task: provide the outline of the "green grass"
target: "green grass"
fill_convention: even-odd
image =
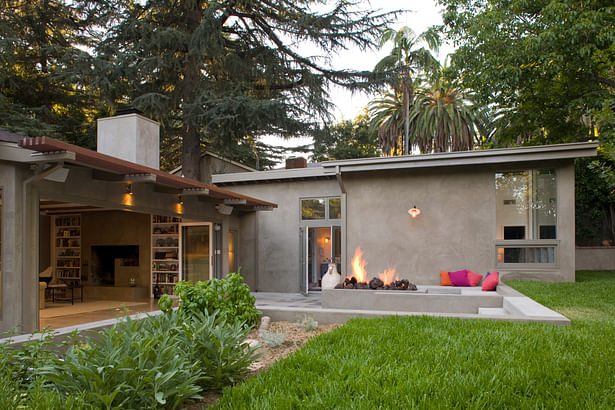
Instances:
[[[505,283],[540,303],[563,314],[573,321],[578,320],[587,320],[610,321],[615,320],[615,272],[609,271],[605,272],[577,271],[575,283],[551,283],[511,280]]]
[[[516,323],[422,317],[391,317],[380,319],[355,319],[332,332],[311,340],[299,351],[276,364],[268,371],[237,386],[225,389],[218,408],[233,409],[355,408],[359,409],[432,408],[615,408],[615,323],[612,317],[615,312],[615,274],[583,272],[578,274],[577,284],[552,284],[511,281],[510,285],[556,310],[574,312],[572,325],[568,327],[528,323]]]

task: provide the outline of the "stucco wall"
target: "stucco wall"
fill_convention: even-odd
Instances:
[[[576,247],[576,270],[615,270],[615,247]]]
[[[503,276],[554,281],[574,281],[574,168],[571,160],[506,166],[454,167],[341,174],[346,191],[342,238],[343,274],[349,274],[350,261],[357,246],[363,250],[369,276],[373,276],[395,265],[400,276],[420,284],[439,284],[439,270],[453,271],[466,268],[482,274],[496,269],[495,241],[496,237],[495,172],[552,167],[557,175],[558,233],[558,266],[545,268],[500,270]],[[269,213],[259,212],[255,221],[243,220],[242,233],[246,236],[242,242],[241,265],[253,289],[261,291],[294,292],[299,291],[300,257],[299,252],[300,198],[342,195],[336,179],[260,183],[232,186],[232,190],[278,203],[279,208]],[[414,204],[422,211],[416,219],[412,219],[407,212]],[[256,245],[251,238],[258,238]]]
[[[300,198],[328,196],[333,196],[341,194],[337,180],[297,181],[290,183],[281,182],[253,185],[239,185],[231,187],[233,191],[277,203],[279,207],[269,212],[258,212],[255,217],[248,215],[242,224],[240,255],[240,264],[245,275],[253,290],[276,292],[299,292],[300,256],[300,243],[299,228],[301,223],[300,216]],[[252,238],[259,238],[255,244]],[[253,228],[248,228],[251,222]]]
[[[400,277],[422,284],[439,284],[439,270],[453,271],[466,268],[483,273],[493,268],[492,262],[495,219],[493,177],[491,172],[467,170],[463,172],[454,172],[450,170],[420,170],[376,173],[369,175],[353,175],[343,177],[347,192],[347,262],[352,258],[355,248],[360,246],[368,264],[366,268],[370,276],[396,265]],[[421,210],[421,214],[413,220],[406,211],[415,205]]]

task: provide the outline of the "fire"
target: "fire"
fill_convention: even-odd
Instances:
[[[357,247],[351,263],[352,267],[352,271],[353,275],[359,283],[367,282],[367,272],[365,269],[367,262],[363,260],[362,255],[363,257],[363,253],[360,248],[361,247]]]
[[[384,272],[378,274],[379,279],[383,281],[385,285],[389,285],[394,281],[400,280],[399,279],[396,272],[396,266],[392,267],[394,268],[391,268],[384,270]]]
[[[367,263],[363,258],[363,253],[359,246],[357,247],[354,255],[351,262],[352,268],[352,274],[358,283],[366,283],[369,281],[367,272],[365,268]],[[379,279],[383,281],[385,285],[388,285],[395,281],[399,279],[396,272],[396,266],[385,270],[384,272],[378,274]]]

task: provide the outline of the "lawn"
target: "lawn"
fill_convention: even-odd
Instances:
[[[226,388],[217,408],[229,409],[244,408],[356,408],[360,409],[419,408],[615,408],[615,273],[579,272],[576,284],[555,284],[515,281],[506,282],[536,300],[567,315],[573,321],[570,327],[527,323],[515,323],[423,317],[391,317],[380,319],[355,319],[332,332],[313,339],[302,349],[258,376],[232,388]]]

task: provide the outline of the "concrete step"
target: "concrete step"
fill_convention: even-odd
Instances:
[[[507,312],[502,308],[489,308],[479,307],[478,312],[479,315],[491,315],[489,316],[498,315],[507,315]]]

